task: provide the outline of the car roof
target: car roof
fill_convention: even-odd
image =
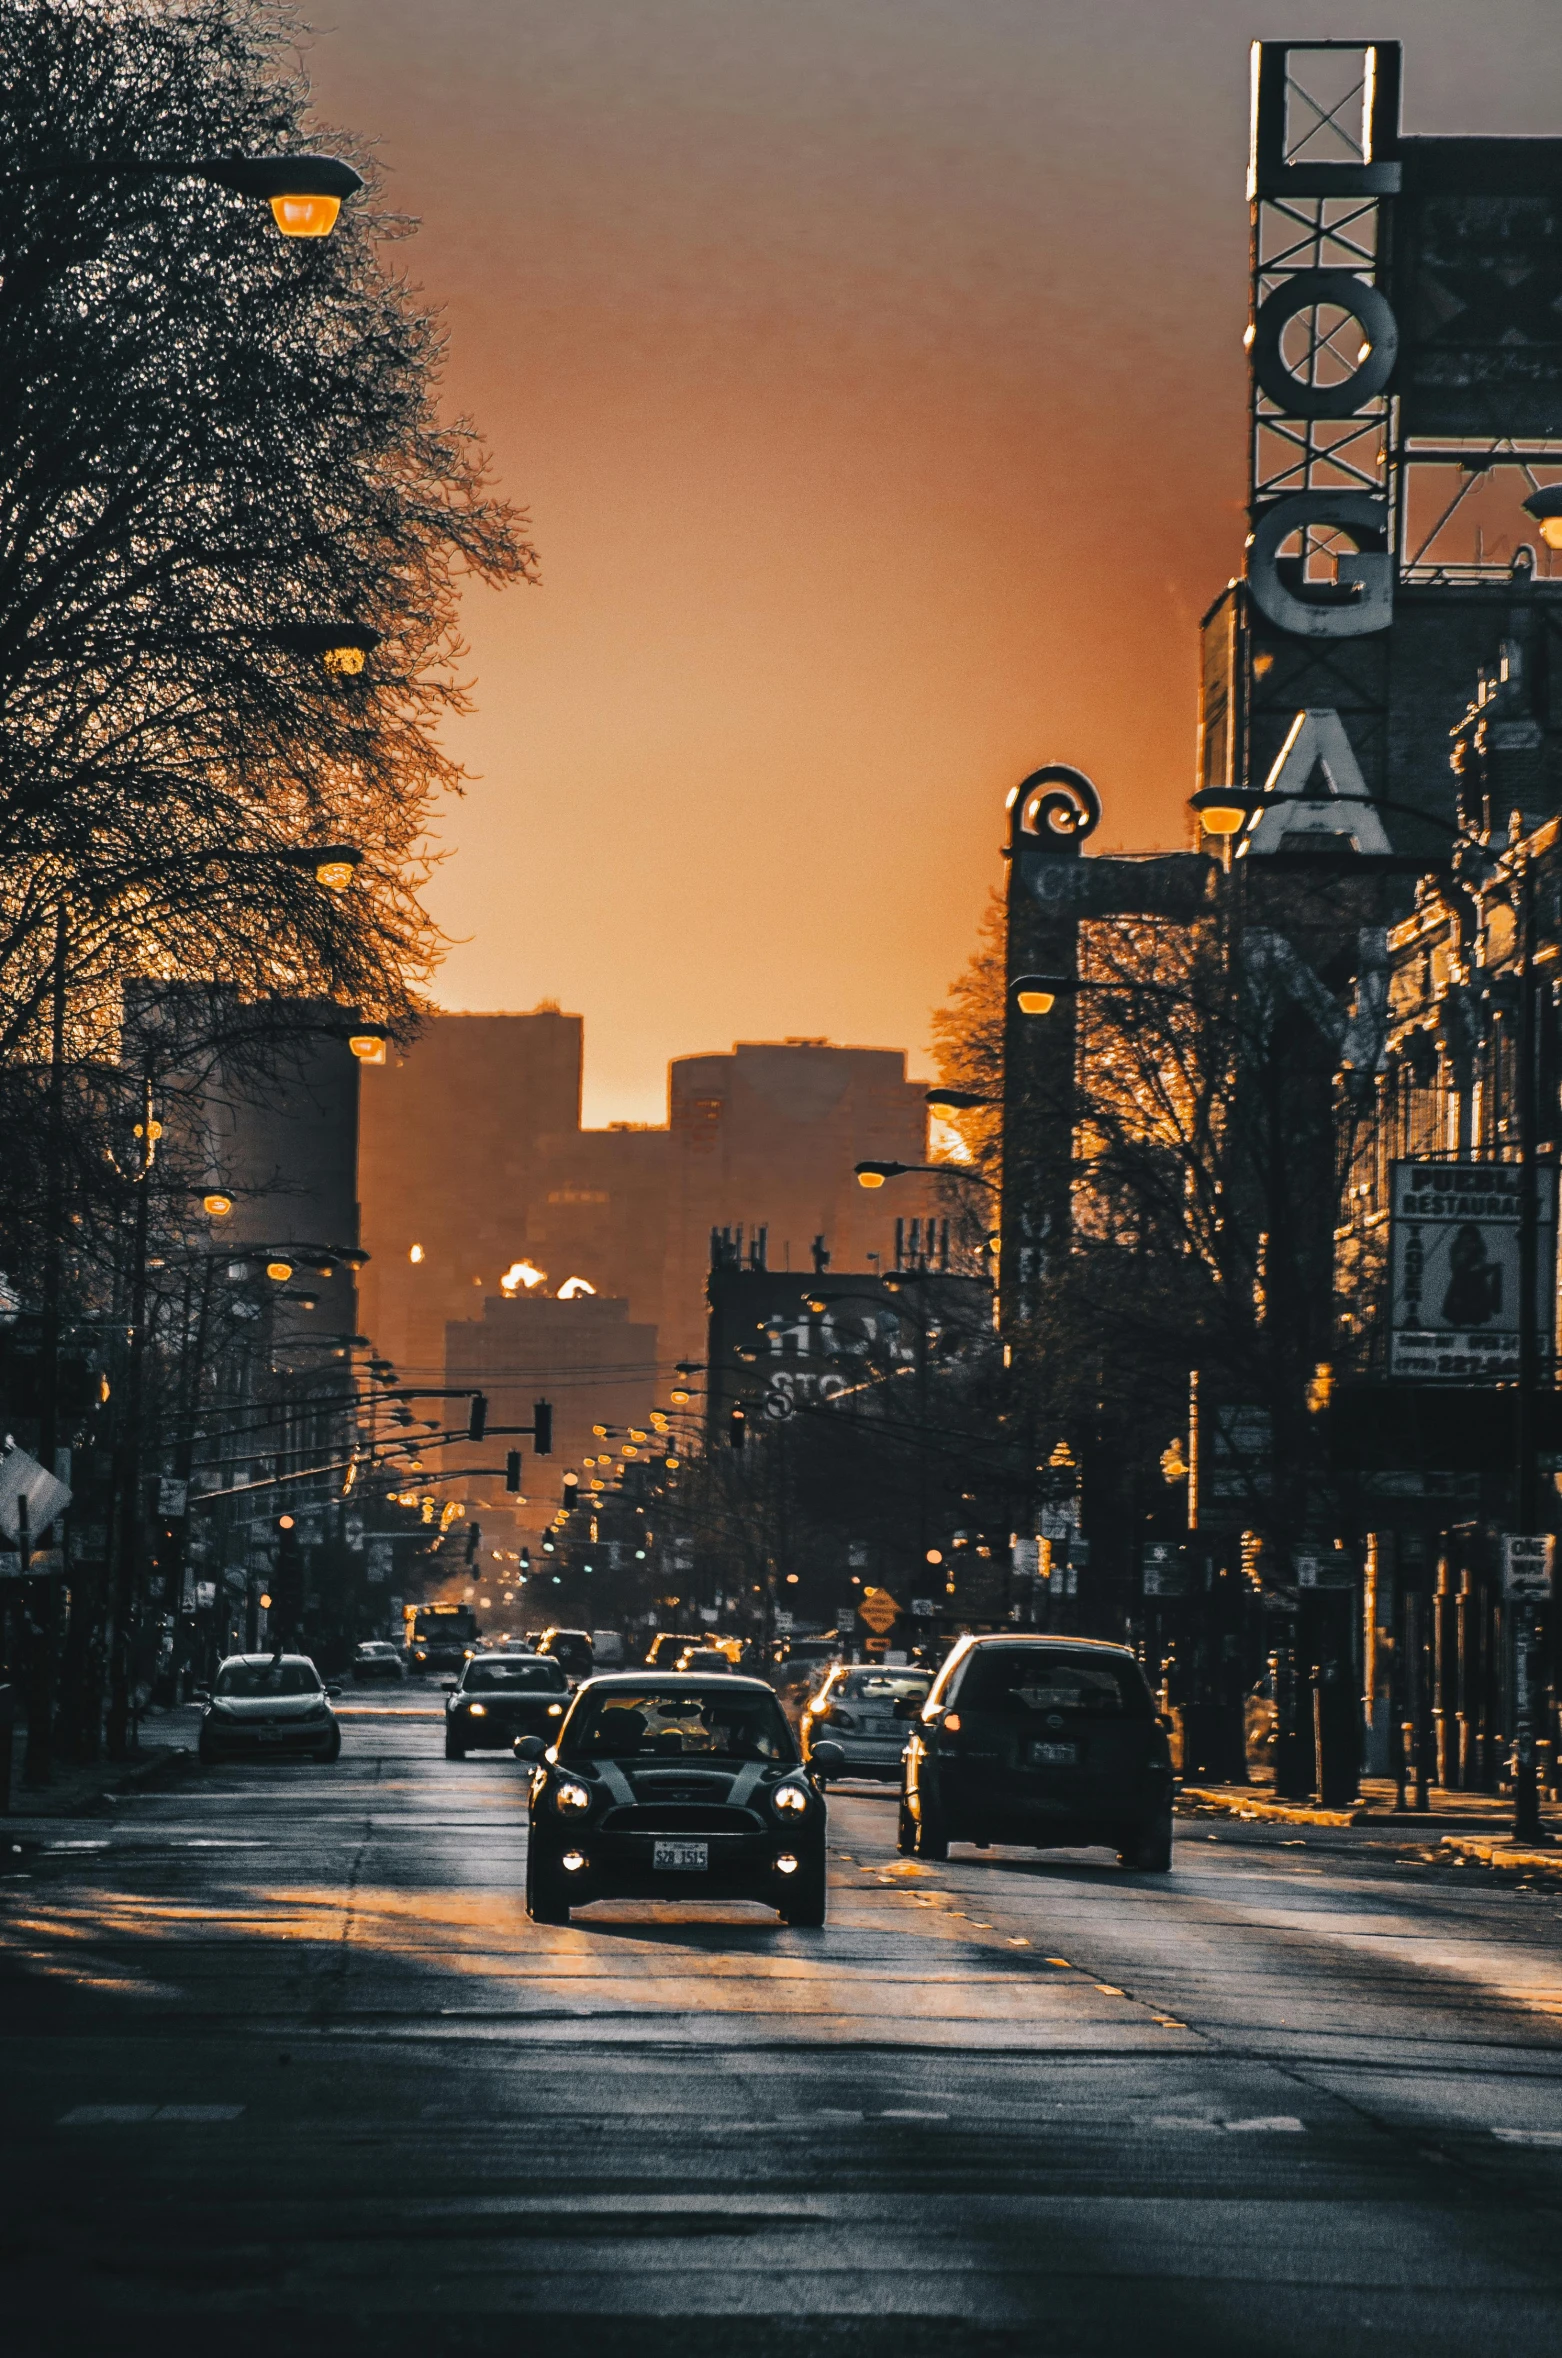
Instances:
[[[271,1651],[235,1654],[224,1658],[219,1667],[225,1668],[234,1664],[259,1665],[280,1662],[284,1664],[303,1664],[311,1668],[316,1667],[311,1656],[294,1653],[285,1653],[279,1657]]]
[[[618,1672],[602,1674],[583,1682],[578,1694],[603,1689],[629,1692],[641,1689],[652,1679],[658,1686],[667,1685],[676,1691],[709,1689],[711,1680],[703,1674],[669,1672],[642,1666],[639,1672]],[[730,1671],[720,1678],[720,1690],[725,1693],[735,1689],[748,1689],[774,1696],[774,1691],[765,1680]]]
[[[972,1633],[961,1642],[965,1650],[972,1651],[985,1647],[1016,1646],[1062,1651],[1092,1651],[1124,1657],[1138,1662],[1132,1648],[1119,1642],[1068,1636],[1057,1633],[1015,1632]]]
[[[471,1666],[485,1666],[495,1663],[509,1662],[522,1663],[532,1667],[561,1668],[551,1657],[543,1656],[521,1648],[483,1650],[470,1657]]]

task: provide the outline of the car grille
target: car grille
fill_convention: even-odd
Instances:
[[[751,1834],[760,1829],[761,1822],[754,1811],[717,1804],[657,1802],[613,1808],[601,1820],[603,1830],[616,1833],[665,1834],[694,1832]]]

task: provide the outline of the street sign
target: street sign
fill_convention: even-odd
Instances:
[[[859,1616],[876,1635],[884,1636],[899,1616],[898,1604],[887,1591],[875,1588],[867,1591],[858,1610]]]
[[[186,1479],[164,1475],[159,1479],[157,1513],[161,1520],[180,1520],[186,1515],[189,1485]]]
[[[935,1610],[933,1599],[924,1597],[911,1599],[909,1610],[912,1616],[918,1618],[931,1618]]]
[[[1551,1534],[1525,1535],[1507,1534],[1503,1540],[1504,1595],[1509,1598],[1524,1601],[1548,1601],[1552,1595],[1555,1541]]]
[[[1184,1594],[1185,1578],[1181,1547],[1174,1541],[1145,1542],[1142,1552],[1143,1593],[1145,1597],[1179,1597]]]
[[[71,1504],[72,1490],[50,1473],[34,1458],[12,1441],[0,1457],[0,1529],[14,1544],[19,1542],[25,1520],[30,1546],[36,1546],[49,1525]],[[53,1563],[39,1570],[63,1568]]]
[[[778,1634],[786,1635],[792,1632],[794,1625],[794,1616],[792,1612],[784,1609],[777,1609],[775,1616],[775,1626]]]
[[[1522,1169],[1517,1163],[1448,1163],[1403,1161],[1392,1165],[1390,1248],[1391,1299],[1389,1377],[1469,1385],[1513,1380],[1519,1372],[1519,1272]],[[1536,1318],[1541,1363],[1552,1364],[1555,1342],[1556,1169],[1543,1166],[1535,1171],[1539,1231],[1536,1282]]]

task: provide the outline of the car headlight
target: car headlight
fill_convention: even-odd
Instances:
[[[573,1781],[567,1781],[560,1784],[555,1793],[555,1805],[562,1811],[578,1812],[588,1810],[591,1805],[591,1793],[582,1785]]]
[[[465,1706],[471,1717],[481,1717],[487,1715],[487,1707],[479,1703],[470,1703]]]
[[[773,1803],[777,1810],[786,1813],[801,1813],[806,1811],[810,1805],[808,1793],[798,1784],[782,1783],[776,1789],[772,1797]]]

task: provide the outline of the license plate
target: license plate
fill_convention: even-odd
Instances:
[[[1076,1766],[1078,1761],[1078,1747],[1076,1743],[1039,1741],[1029,1745],[1029,1760],[1033,1766]]]
[[[258,1731],[260,1743],[280,1743],[286,1740],[286,1731],[279,1729],[263,1729]]]
[[[657,1840],[654,1845],[653,1866],[658,1870],[691,1871],[708,1871],[709,1843],[697,1841]]]

